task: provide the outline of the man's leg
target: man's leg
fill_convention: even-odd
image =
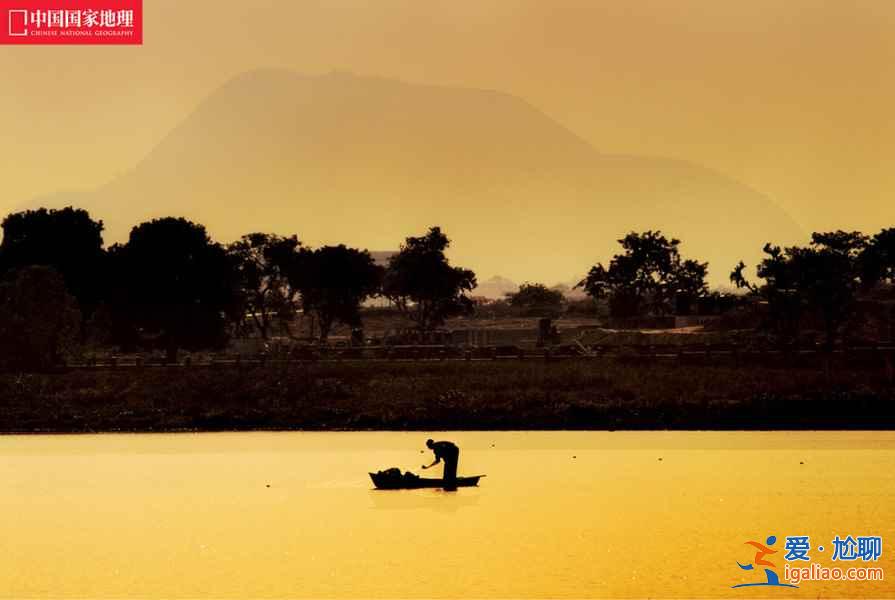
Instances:
[[[451,491],[456,490],[456,482],[459,454],[459,450],[456,454],[448,458],[445,462],[444,473],[443,477],[444,481],[444,489]]]

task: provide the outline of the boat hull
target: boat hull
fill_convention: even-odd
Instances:
[[[409,489],[432,488],[441,488],[445,487],[445,483],[443,479],[427,478],[421,478],[417,477],[411,478],[401,477],[397,478],[385,476],[379,473],[369,473],[374,485],[378,489]],[[456,478],[455,487],[468,487],[477,486],[482,475]]]

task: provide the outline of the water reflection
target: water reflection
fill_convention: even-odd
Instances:
[[[438,487],[434,489],[408,490],[369,490],[368,494],[373,507],[378,510],[396,511],[407,510],[413,510],[434,511],[444,513],[454,513],[467,508],[475,506],[479,503],[479,490],[474,490],[470,488],[463,488],[455,492],[446,492]]]

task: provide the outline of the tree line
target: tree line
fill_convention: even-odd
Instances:
[[[325,341],[336,323],[360,328],[362,303],[375,295],[385,296],[422,331],[438,327],[449,317],[469,312],[473,308],[467,294],[477,285],[473,271],[452,266],[444,254],[451,242],[440,228],[433,227],[420,237],[408,237],[384,267],[376,263],[368,251],[339,245],[310,248],[296,237],[253,232],[226,246],[212,240],[203,225],[175,217],[154,219],[133,227],[126,243],[103,247],[103,224],[81,209],[70,207],[58,210],[39,209],[11,214],[2,222],[3,238],[0,248],[0,354],[5,360],[45,366],[58,360],[73,332],[101,331],[105,342],[127,349],[149,346],[164,348],[170,360],[176,359],[178,350],[222,347],[231,332],[244,333],[251,329],[267,339],[276,327],[288,330],[299,309],[315,318],[320,340]]]
[[[298,237],[253,232],[226,246],[212,240],[203,225],[172,216],[136,224],[125,243],[103,247],[103,224],[81,209],[70,207],[58,210],[44,208],[9,214],[2,223],[3,239],[0,248],[0,356],[5,361],[50,365],[70,346],[101,331],[102,342],[130,349],[149,346],[163,348],[173,361],[179,350],[221,347],[230,335],[254,332],[265,339],[281,331],[289,336],[297,313],[313,316],[319,339],[325,342],[336,323],[360,329],[362,303],[375,296],[385,297],[422,332],[439,327],[450,317],[471,314],[476,309],[470,294],[477,284],[474,271],[452,265],[445,254],[451,242],[441,228],[433,227],[419,237],[407,237],[385,265],[377,264],[368,251],[341,245],[308,247]],[[729,280],[742,291],[740,297],[767,302],[769,327],[784,335],[796,335],[807,314],[820,317],[828,343],[832,344],[853,315],[858,296],[892,280],[895,269],[895,229],[885,229],[873,236],[841,231],[813,234],[809,246],[783,248],[767,244],[752,282],[742,262],[734,268]],[[733,305],[729,297],[707,288],[708,263],[680,256],[680,241],[656,231],[631,232],[618,241],[622,249],[607,264],[595,263],[577,286],[617,317],[687,314],[708,301]],[[513,307],[561,306],[564,295],[539,283],[526,283],[506,300]]]
[[[826,347],[832,347],[850,325],[856,328],[859,317],[856,308],[861,295],[890,291],[895,274],[895,229],[889,227],[870,237],[856,231],[814,232],[807,246],[780,247],[769,243],[763,247],[764,256],[755,269],[755,278],[747,276],[745,263],[741,260],[730,273],[730,281],[743,295],[733,297],[708,290],[705,280],[708,264],[680,257],[678,239],[667,238],[659,232],[630,233],[619,241],[624,251],[613,257],[608,266],[596,264],[579,284],[592,298],[607,298],[611,315],[624,317],[643,315],[688,314],[694,305],[708,300],[729,307],[755,300],[766,303],[767,309],[764,327],[785,340],[797,339],[805,323],[821,323]]]
[[[797,337],[806,319],[813,317],[822,324],[826,346],[831,347],[857,316],[856,306],[861,294],[868,295],[881,291],[891,295],[891,286],[895,277],[895,228],[886,228],[871,237],[856,231],[838,231],[812,234],[810,245],[803,247],[795,246],[783,248],[770,244],[763,246],[764,257],[756,268],[756,275],[760,282],[751,281],[745,274],[745,264],[741,261],[730,274],[730,280],[737,287],[766,302],[768,306],[769,326],[786,337]]]

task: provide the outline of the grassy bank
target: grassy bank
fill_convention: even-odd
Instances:
[[[440,362],[356,362],[205,368],[153,368],[122,370],[83,370],[52,374],[0,375],[0,430],[7,432],[169,431],[182,430],[319,429],[639,429],[648,428],[715,429],[888,428],[895,426],[895,393],[879,370],[835,371],[830,381],[818,370],[750,367],[641,364],[610,360]]]

